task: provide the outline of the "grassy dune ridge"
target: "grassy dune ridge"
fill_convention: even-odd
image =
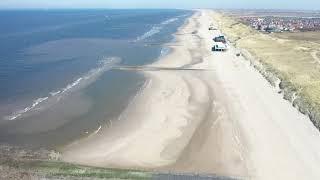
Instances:
[[[129,170],[114,169],[100,168],[83,166],[66,163],[59,161],[38,161],[34,160],[14,161],[11,160],[4,163],[0,167],[1,172],[0,174],[0,178],[7,179],[39,179],[43,178],[48,179],[137,179],[141,180],[152,179],[152,173],[144,172],[143,171]]]
[[[123,169],[101,168],[77,165],[63,162],[59,160],[59,153],[51,150],[47,150],[42,148],[38,149],[31,149],[26,147],[22,147],[5,145],[0,145],[0,179],[69,179],[150,179],[154,176],[153,172],[148,172],[137,170],[131,169]]]
[[[218,25],[221,30],[228,38],[231,43],[242,52],[242,53],[261,74],[274,86],[279,86],[286,100],[288,100],[304,114],[308,115],[317,128],[320,129],[320,32],[303,32],[299,33],[263,34],[240,22],[236,17],[221,13],[213,13],[212,16],[218,23]]]

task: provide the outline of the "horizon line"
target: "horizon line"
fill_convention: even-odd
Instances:
[[[319,11],[320,13],[320,9],[306,9],[300,8],[302,9],[294,8],[156,8],[152,7],[146,8],[129,8],[131,7],[124,8],[120,8],[114,7],[116,8],[96,7],[91,7],[87,8],[81,7],[66,7],[68,8],[60,7],[41,8],[39,7],[20,7],[10,8],[12,7],[5,8],[1,8],[0,6],[0,11],[3,10],[202,10],[200,9],[207,10],[205,9],[210,10],[268,10],[287,11]]]

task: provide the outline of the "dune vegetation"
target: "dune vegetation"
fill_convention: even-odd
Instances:
[[[212,17],[216,20],[217,24],[223,33],[227,36],[229,41],[237,48],[238,48],[257,70],[261,72],[272,85],[277,86],[282,90],[278,92],[283,94],[285,99],[291,101],[294,106],[302,113],[308,115],[316,127],[320,130],[320,43],[320,32],[279,33],[269,34],[261,33],[242,23],[236,17],[221,13],[213,13]]]
[[[70,179],[138,179],[136,180],[152,179],[152,173],[143,172],[141,171],[129,170],[113,169],[90,167],[77,165],[66,163],[59,161],[49,161],[25,160],[26,161],[19,160],[15,161],[11,160],[10,161],[2,162],[2,165],[0,165],[1,172],[0,174],[0,178],[7,179]]]

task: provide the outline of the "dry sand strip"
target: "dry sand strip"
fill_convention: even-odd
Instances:
[[[128,71],[213,71],[213,69],[207,69],[193,68],[175,67],[165,67],[147,66],[116,66],[112,68],[112,69]]]
[[[173,46],[173,51],[169,54],[150,66],[168,68],[214,69],[213,71],[141,71],[149,79],[145,86],[123,113],[112,127],[101,129],[97,134],[69,145],[63,150],[62,159],[68,162],[104,167],[144,169],[160,171],[168,171],[213,174],[252,179],[320,179],[320,134],[307,117],[301,114],[282,98],[270,84],[241,57],[236,57],[236,52],[232,47],[225,53],[216,53],[210,52],[212,42],[213,32],[208,30],[209,24],[214,23],[210,17],[211,11],[197,11],[179,30],[176,43],[180,46]],[[196,32],[192,34],[187,32]]]
[[[211,87],[203,80],[204,72],[192,71],[159,71],[146,71],[142,72],[149,80],[145,87],[131,103],[117,122],[123,123],[113,123],[112,128],[103,129],[96,135],[72,144],[65,148],[62,159],[66,161],[88,165],[121,168],[135,168],[166,171],[173,171],[241,176],[246,176],[245,166],[237,149],[238,143],[232,139],[232,123],[228,120],[224,121],[219,116],[226,111],[219,108],[219,103],[214,102],[214,96]],[[190,33],[201,28],[207,29],[207,27],[199,26],[199,18],[203,16],[198,12],[187,21],[179,30],[182,35],[176,37],[176,43],[183,45],[174,47],[170,54],[150,66],[166,68],[192,68],[191,64],[202,62],[201,57],[208,57],[210,53],[202,40]],[[191,157],[186,157],[184,162],[184,156],[188,156],[186,147],[190,148],[198,141],[206,144],[206,150],[193,157],[199,161],[194,163],[188,162]],[[202,132],[209,137],[202,140]],[[201,126],[207,126],[203,131]],[[214,75],[208,72],[208,76]],[[235,161],[238,163],[228,163]],[[223,131],[220,126],[224,127]],[[204,65],[202,69],[206,69]]]
[[[246,158],[249,175],[255,179],[320,179],[320,135],[318,131],[311,122],[309,118],[301,114],[279,95],[276,89],[272,88],[254,68],[249,65],[249,62],[242,58],[236,58],[235,53],[237,51],[231,48],[228,53],[220,54],[214,54],[209,66],[214,66],[216,69],[215,74],[222,85],[215,88],[220,88],[226,92],[225,100],[229,102],[229,113],[235,115],[234,119],[237,123],[242,134],[243,148],[246,153]],[[207,43],[209,47],[210,42],[208,39]],[[211,12],[204,12],[210,15]]]

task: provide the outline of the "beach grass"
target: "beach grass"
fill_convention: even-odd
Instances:
[[[271,35],[282,39],[286,39],[299,40],[315,42],[320,43],[320,35],[319,37],[320,32],[318,31],[310,31],[306,32],[295,32],[293,33],[291,32],[275,33]]]
[[[49,179],[61,178],[74,179],[124,179],[143,180],[152,179],[152,173],[135,170],[114,169],[106,168],[101,168],[85,166],[78,165],[66,163],[59,161],[45,161],[26,160],[22,161],[9,161],[5,163],[8,167],[8,171],[12,171],[13,169],[20,174],[27,173],[32,175],[32,177],[43,177]]]
[[[237,48],[241,51],[245,51],[249,53],[252,58],[248,59],[254,64],[261,64],[262,68],[258,69],[269,81],[273,81],[268,78],[270,74],[274,75],[281,80],[280,87],[284,96],[284,98],[288,100],[303,113],[308,115],[317,128],[320,129],[320,43],[320,32],[279,33],[267,34],[259,32],[244,24],[236,17],[221,13],[213,13],[212,17],[218,22],[219,27],[223,33],[227,36],[229,41]]]
[[[48,162],[39,162],[35,163],[32,167],[37,170],[53,176],[60,176],[67,177],[65,176],[78,177],[86,177],[107,178],[128,179],[149,179],[152,175],[144,172],[116,169],[108,169],[89,167],[82,166],[70,164],[59,162],[52,162],[46,161]]]

